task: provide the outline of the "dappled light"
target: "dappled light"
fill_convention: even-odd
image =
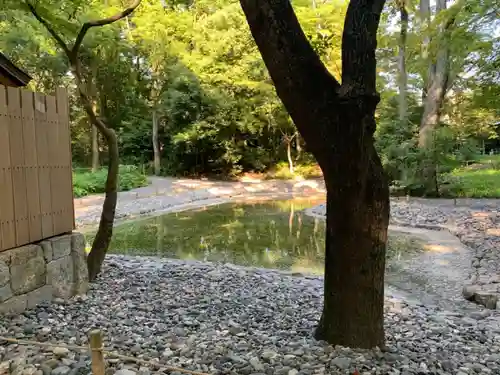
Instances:
[[[436,244],[426,244],[423,246],[426,251],[428,251],[440,253],[450,253],[456,251],[456,250],[451,247],[447,246],[440,245]]]

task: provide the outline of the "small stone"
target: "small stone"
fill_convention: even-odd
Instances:
[[[174,354],[174,352],[169,349],[167,349],[162,353],[162,357],[166,359],[167,359],[173,356]]]
[[[173,332],[176,336],[185,337],[186,335],[186,330],[180,327],[175,327],[173,330]]]
[[[298,375],[299,371],[295,369],[292,369],[288,371],[288,375]]]
[[[462,294],[465,299],[469,300],[473,300],[473,298],[477,291],[479,291],[480,287],[481,286],[477,285],[473,284],[474,285],[466,285],[463,287]]]
[[[116,375],[136,375],[138,374],[134,371],[127,369],[120,369],[113,374]]]
[[[59,366],[52,370],[51,375],[65,375],[69,374],[71,370],[70,367],[66,366]]]
[[[256,370],[258,371],[262,371],[264,370],[264,366],[263,365],[259,360],[257,357],[252,357],[249,362],[252,367]]]
[[[484,306],[489,309],[495,309],[498,301],[498,297],[495,293],[491,292],[483,291],[477,291],[474,296],[474,298],[475,302]]]
[[[276,352],[272,351],[264,351],[262,354],[262,358],[269,360],[272,359],[276,358],[279,355]]]
[[[446,371],[451,371],[455,370],[456,366],[455,363],[449,360],[445,360],[441,361],[441,363],[442,368]]]
[[[237,335],[241,333],[242,332],[242,328],[238,326],[232,326],[228,328],[230,335]]]
[[[42,363],[42,366],[46,366],[47,368],[51,369],[51,370],[55,368],[59,365],[59,361],[55,359],[50,359]]]
[[[68,349],[64,347],[57,347],[53,348],[53,354],[60,358],[62,357],[66,357],[69,353],[69,349]]]
[[[344,370],[349,368],[350,365],[352,360],[350,358],[344,357],[337,357],[333,359],[332,358],[331,365],[332,365]]]

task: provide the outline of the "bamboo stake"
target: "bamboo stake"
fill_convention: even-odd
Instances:
[[[103,352],[103,345],[102,332],[99,330],[92,330],[89,335],[89,342],[91,354],[91,369],[93,375],[105,375],[105,364]]]

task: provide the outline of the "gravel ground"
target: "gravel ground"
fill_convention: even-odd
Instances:
[[[78,298],[67,304],[63,302],[42,306],[18,316],[0,321],[0,334],[25,339],[86,345],[86,333],[95,327],[104,330],[108,348],[119,353],[208,373],[253,375],[352,374],[356,368],[362,375],[389,374],[451,374],[456,375],[479,374],[500,374],[500,329],[496,312],[478,309],[473,315],[464,316],[458,311],[450,312],[431,305],[424,306],[387,290],[385,322],[388,346],[382,350],[354,350],[326,345],[313,339],[312,334],[319,317],[322,299],[322,279],[317,277],[293,276],[269,270],[248,269],[225,265],[113,256],[106,263],[104,275],[85,298]],[[68,351],[63,348],[49,349],[20,346],[3,343],[0,347],[0,372],[16,375],[88,375],[90,370],[88,354]],[[152,369],[110,359],[108,373],[120,375],[145,375],[153,373]]]

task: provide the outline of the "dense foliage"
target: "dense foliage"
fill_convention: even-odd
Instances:
[[[157,118],[162,173],[170,175],[235,175],[244,171],[260,172],[279,169],[278,178],[291,175],[282,165],[311,163],[311,157],[278,98],[249,30],[238,0],[202,0],[194,2],[183,0],[143,0],[139,8],[126,21],[93,30],[87,36],[82,47],[82,60],[86,75],[93,80],[92,96],[98,113],[118,133],[121,162],[138,166],[152,172],[153,150],[153,120]],[[407,115],[403,122],[398,114],[400,91],[396,82],[400,67],[396,62],[399,33],[397,2],[388,1],[380,30],[378,57],[378,83],[382,98],[378,111],[377,146],[393,185],[423,194],[417,171],[423,159],[433,159],[438,166],[438,177],[441,182],[455,181],[448,173],[483,153],[498,149],[498,124],[500,120],[499,31],[495,17],[499,5],[493,0],[477,0],[472,2],[455,1],[449,8],[435,14],[428,24],[421,22],[416,1],[404,3],[409,14],[408,34],[406,39]],[[18,2],[6,2],[11,5],[0,9],[0,50],[32,76],[32,89],[49,93],[59,84],[68,87],[71,94],[73,163],[83,167],[91,166],[92,152],[98,151],[102,164],[107,160],[105,143],[99,139],[97,149],[93,150],[91,126],[76,97],[76,90],[65,58],[47,33]],[[314,1],[294,0],[293,4],[306,35],[333,75],[340,79],[340,45],[346,2],[341,0]],[[435,60],[444,37],[449,47],[449,81],[432,147],[423,149],[417,145],[429,61]],[[68,37],[74,33],[72,20],[111,14],[122,7],[122,1],[76,1],[50,0],[43,2],[44,16]],[[426,56],[422,54],[421,46],[424,35],[431,40]],[[445,33],[440,25],[451,19],[454,23],[450,33]]]
[[[73,172],[73,189],[75,198],[93,194],[103,193],[108,170],[105,168],[98,169],[97,171],[92,171],[88,169],[79,168],[75,168]],[[137,166],[129,165],[121,165],[119,171],[119,191],[126,191],[147,185],[147,178],[140,170]]]

